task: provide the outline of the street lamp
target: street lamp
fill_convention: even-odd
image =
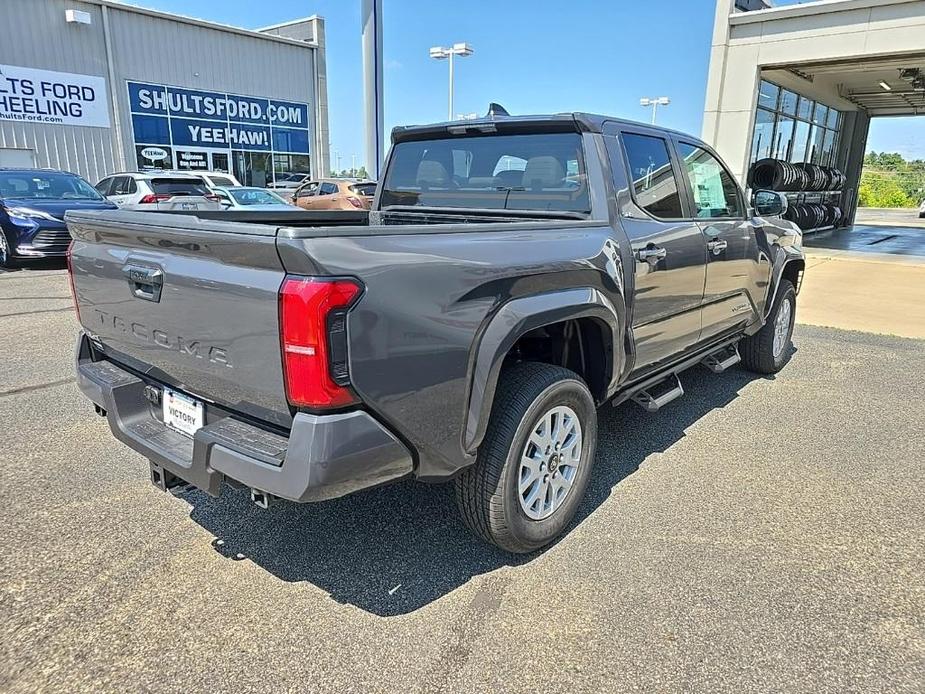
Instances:
[[[429,53],[431,58],[438,60],[448,59],[449,63],[449,87],[448,120],[453,120],[454,108],[453,109],[454,93],[454,56],[467,57],[474,52],[472,47],[468,43],[462,42],[453,44],[451,47],[441,47],[439,46],[431,47]]]
[[[650,98],[640,98],[640,105],[643,107],[652,107],[652,125],[656,123],[657,112],[658,106],[666,106],[670,104],[670,97],[660,96],[662,97]]]

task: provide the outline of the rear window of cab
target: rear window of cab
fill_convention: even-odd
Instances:
[[[384,209],[390,206],[412,206],[502,210],[589,213],[591,208],[588,180],[580,133],[542,133],[517,135],[484,135],[401,142],[395,145],[382,187],[380,205]]]

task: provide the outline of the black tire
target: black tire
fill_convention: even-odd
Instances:
[[[528,362],[510,367],[501,373],[485,438],[479,448],[477,461],[455,480],[455,496],[463,520],[472,531],[486,541],[512,553],[530,553],[554,541],[568,526],[584,497],[596,451],[597,419],[595,403],[584,381],[571,370],[547,364]],[[562,496],[560,504],[548,517],[536,520],[529,517],[522,506],[519,489],[521,457],[528,445],[528,440],[548,413],[555,407],[568,407],[577,415],[581,433],[580,458],[574,469],[571,486]],[[550,458],[555,474],[568,474],[555,466],[559,464]],[[542,485],[543,481],[537,478],[536,485]],[[539,449],[530,448],[539,455]]]
[[[12,247],[3,230],[0,228],[0,268],[10,269],[16,266],[16,261],[12,256]]]
[[[779,372],[790,359],[792,352],[791,346],[796,307],[796,295],[794,285],[788,279],[781,279],[781,283],[771,312],[765,324],[759,332],[742,340],[740,344],[740,352],[743,364],[748,370],[761,374],[773,374]],[[775,354],[774,347],[777,321],[785,302],[789,304],[789,318],[786,336],[781,349]]]

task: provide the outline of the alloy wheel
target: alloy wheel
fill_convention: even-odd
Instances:
[[[774,328],[773,355],[775,359],[779,358],[789,342],[792,314],[792,303],[789,299],[785,299],[781,304],[776,317]]]
[[[582,441],[582,427],[578,416],[572,408],[565,406],[557,406],[544,413],[536,422],[521,454],[518,476],[518,498],[522,509],[529,519],[538,521],[549,517],[561,506],[570,491],[581,463]]]

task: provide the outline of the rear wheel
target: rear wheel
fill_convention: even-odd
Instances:
[[[516,553],[526,553],[543,547],[561,534],[572,519],[584,496],[596,450],[597,424],[595,403],[586,385],[577,374],[561,367],[538,363],[522,363],[502,372],[497,389],[490,422],[475,464],[462,473],[455,481],[456,500],[464,521],[477,535],[505,550]]]
[[[763,374],[771,374],[779,372],[791,357],[792,336],[795,317],[796,295],[794,285],[788,279],[781,279],[778,293],[774,305],[766,323],[759,332],[742,340],[741,353],[743,363],[749,370]]]

